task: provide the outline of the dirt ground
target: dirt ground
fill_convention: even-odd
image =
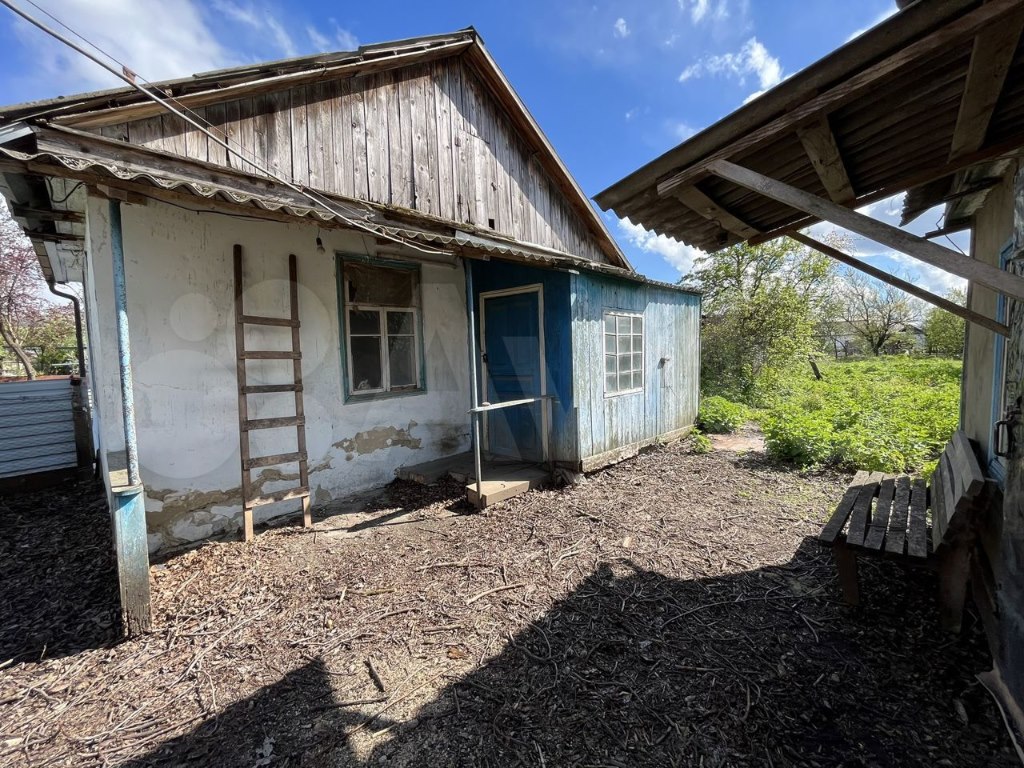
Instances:
[[[213,542],[152,566],[155,631],[140,639],[113,643],[106,512],[94,486],[0,500],[4,612],[0,638],[0,766],[578,766],[1013,766],[1016,762],[994,706],[973,677],[990,666],[980,630],[970,616],[960,638],[944,635],[937,629],[933,574],[871,563],[862,568],[865,607],[855,611],[840,605],[830,557],[811,540],[848,479],[832,473],[803,475],[767,462],[761,454],[723,451],[693,456],[683,444],[653,451],[591,476],[580,486],[531,493],[474,515],[457,484],[423,487],[395,482],[382,497],[319,519],[312,533],[290,525],[262,532],[253,543]]]

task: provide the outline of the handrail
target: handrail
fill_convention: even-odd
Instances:
[[[484,403],[479,406],[470,409],[468,413],[472,414],[485,412],[523,405],[531,404],[554,399],[554,395],[544,395],[535,397],[506,401],[495,403]]]

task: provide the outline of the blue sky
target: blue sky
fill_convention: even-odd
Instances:
[[[895,0],[633,0],[519,0],[515,2],[412,2],[389,0],[373,3],[278,0],[34,0],[149,80],[190,74],[215,68],[453,30],[473,24],[587,193],[592,195],[895,12]],[[106,73],[0,8],[0,103],[9,103],[118,84]],[[694,250],[607,216],[609,227],[639,271],[657,279],[673,281],[689,268]],[[940,293],[960,283],[952,277],[855,238],[850,248],[877,265],[906,275]],[[872,205],[870,214],[896,224],[899,200]],[[933,230],[938,211],[923,215],[911,231]],[[25,0],[18,4],[36,13]]]

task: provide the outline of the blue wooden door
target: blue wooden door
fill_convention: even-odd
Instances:
[[[539,309],[539,293],[534,292],[483,298],[484,342],[486,361],[485,400],[494,403],[538,396],[542,393],[541,384],[542,378]],[[541,459],[540,403],[491,411],[487,417],[488,451],[497,455],[535,461]]]

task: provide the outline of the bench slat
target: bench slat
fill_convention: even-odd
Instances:
[[[863,486],[852,509],[847,537],[847,543],[853,546],[862,546],[867,528],[871,517],[871,503],[884,476],[882,473],[874,472],[869,475],[867,483]]]
[[[897,478],[895,485],[895,493],[888,531],[885,540],[885,549],[887,553],[903,555],[905,548],[911,491],[911,477],[903,475]]]
[[[895,493],[895,476],[887,476],[881,481],[875,512],[864,540],[864,548],[880,551],[885,537]]]
[[[954,456],[953,467],[963,479],[965,494],[974,498],[985,486],[985,476],[970,440],[961,429],[953,434],[951,445],[954,449]]]
[[[833,544],[842,531],[862,488],[868,480],[869,475],[866,471],[858,470],[832,515],[819,536],[819,541],[826,544]]]
[[[917,479],[913,481],[909,510],[909,522],[907,540],[907,552],[910,557],[927,558],[927,523],[926,518],[927,496],[927,487],[923,479]]]

